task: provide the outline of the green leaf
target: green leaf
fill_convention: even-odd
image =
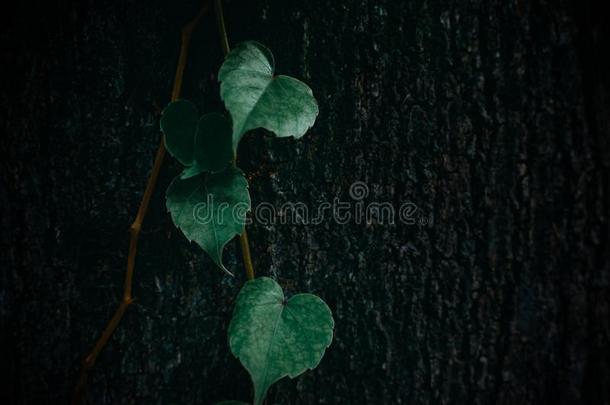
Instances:
[[[170,153],[173,156],[185,166],[191,165],[193,161],[194,140],[199,120],[199,115],[196,106],[188,100],[177,100],[169,104],[163,111],[160,122],[161,130],[164,134],[165,144],[166,148]]]
[[[332,341],[334,323],[331,312],[323,300],[313,294],[298,294],[286,300],[280,286],[270,278],[262,277],[247,282],[239,293],[229,329],[229,342],[232,352],[241,362],[251,375],[255,390],[255,405],[261,404],[270,385],[285,376],[293,378],[307,370],[315,368],[319,363],[326,349]]]
[[[235,236],[243,232],[245,224],[246,212],[250,210],[250,199],[247,182],[240,170],[234,167],[230,167],[222,173],[202,175],[185,179],[175,178],[168,188],[166,195],[166,205],[175,225],[180,229],[189,241],[194,241],[209,254],[213,261],[223,270],[232,275],[222,264],[222,252],[226,244]]]
[[[318,111],[318,106],[310,88],[302,82],[289,76],[274,76],[274,63],[272,54],[265,46],[250,40],[239,45],[229,53],[219,72],[219,80],[221,84],[221,96],[233,120],[233,148],[236,149],[241,137],[249,130],[261,127],[270,131],[281,137],[293,136],[297,138],[303,136],[308,129],[314,124]]]
[[[195,105],[185,100],[179,100],[169,104],[165,109],[161,118],[161,129],[165,136],[165,144],[168,151],[187,168],[183,174],[183,178],[193,177],[203,172],[210,172],[215,173],[224,170],[232,160],[233,156],[231,144],[231,126],[228,120],[221,113],[210,113],[199,118]]]
[[[231,144],[231,126],[228,120],[221,113],[211,113],[202,116],[199,121],[195,138],[194,147],[194,161],[193,165],[186,169],[181,178],[188,178],[203,172],[217,173],[225,169],[233,159],[233,154]]]

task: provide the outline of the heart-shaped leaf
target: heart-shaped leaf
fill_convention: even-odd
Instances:
[[[250,210],[250,199],[247,182],[240,170],[230,166],[227,170],[216,174],[205,174],[185,179],[176,177],[167,189],[166,198],[166,206],[172,217],[174,224],[179,227],[189,241],[194,241],[209,254],[213,261],[222,269],[232,275],[222,264],[222,252],[227,242],[244,230],[246,213]]]
[[[326,349],[332,341],[334,323],[331,312],[323,300],[313,294],[297,294],[286,300],[280,286],[271,278],[261,277],[247,282],[239,293],[229,329],[229,342],[232,352],[242,363],[251,375],[255,390],[255,405],[261,404],[270,385],[285,376],[293,378],[307,370],[315,368],[319,363]]]
[[[161,131],[164,133],[165,144],[167,151],[185,166],[191,165],[193,161],[194,151],[193,145],[199,119],[199,115],[196,106],[188,100],[177,100],[169,104],[163,111],[160,122]]]
[[[219,72],[219,80],[221,84],[221,97],[231,115],[233,123],[232,139],[234,150],[243,135],[249,130],[261,127],[270,131],[281,137],[293,136],[297,138],[302,136],[314,123],[318,112],[318,106],[310,88],[302,82],[289,76],[274,76],[274,64],[273,57],[269,49],[254,41],[249,41],[239,45],[229,53]]]
[[[232,160],[233,156],[231,144],[231,125],[221,113],[210,113],[198,118],[197,110],[194,104],[185,100],[179,100],[169,104],[165,109],[161,118],[161,129],[165,136],[165,144],[168,151],[187,168],[183,174],[183,178],[188,178],[204,172],[210,172],[215,173],[224,170]]]
[[[199,120],[194,145],[194,163],[184,171],[181,178],[188,178],[204,172],[216,173],[225,169],[233,159],[233,155],[231,145],[231,126],[227,119],[221,113],[211,113],[202,116]]]

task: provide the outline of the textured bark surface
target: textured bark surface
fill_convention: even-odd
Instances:
[[[608,48],[607,18],[587,4],[520,0],[502,1],[377,0],[226,2],[226,17],[230,43],[256,38],[274,51],[278,71],[308,81],[321,105],[316,126],[301,140],[273,139],[260,132],[246,136],[240,149],[240,166],[249,174],[253,203],[303,202],[311,208],[335,198],[353,202],[348,189],[357,180],[370,188],[364,201],[416,204],[415,224],[339,223],[252,225],[249,229],[257,274],[276,277],[288,292],[311,291],[327,300],[336,320],[335,340],[319,367],[295,380],[284,379],[271,390],[269,404],[610,404],[610,314],[609,167],[610,67],[599,58]],[[130,223],[134,218],[159,140],[158,109],[168,102],[182,25],[198,12],[199,2],[129,1],[103,2],[23,4],[2,16],[1,183],[0,366],[3,372],[0,402],[15,404],[67,403],[84,353],[91,348],[121,297]],[[248,399],[252,393],[249,378],[227,348],[226,331],[234,299],[244,278],[237,242],[228,247],[225,262],[239,274],[234,280],[224,277],[199,248],[186,242],[165,211],[163,192],[180,166],[168,158],[141,234],[134,286],[135,300],[91,374],[87,397],[90,404],[210,404],[218,399]],[[206,112],[221,109],[215,75],[222,59],[214,18],[208,13],[193,38],[183,94]]]

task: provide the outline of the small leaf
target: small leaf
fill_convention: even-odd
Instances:
[[[172,156],[173,156],[185,166],[191,165],[193,161],[194,140],[199,119],[199,115],[196,106],[188,100],[178,100],[171,103],[164,109],[160,122],[161,129],[165,136],[165,146]]]
[[[296,294],[287,301],[280,286],[270,278],[262,277],[247,282],[239,293],[229,329],[229,342],[232,352],[242,363],[251,375],[255,390],[255,405],[261,404],[270,385],[285,376],[293,378],[307,370],[315,368],[319,363],[326,349],[332,341],[334,323],[331,312],[323,300],[313,294]]]
[[[222,264],[222,252],[226,244],[235,236],[242,233],[245,225],[246,212],[250,210],[250,199],[247,182],[240,170],[230,166],[227,170],[217,174],[200,175],[186,179],[175,178],[168,188],[166,195],[166,206],[172,217],[174,223],[183,233],[189,241],[194,241],[209,254],[213,261],[222,269],[232,275]]]
[[[188,167],[182,175],[182,178],[188,178],[204,172],[216,173],[225,169],[232,160],[233,156],[231,145],[231,126],[227,119],[221,113],[211,113],[202,116],[199,121],[195,138],[194,147],[194,162],[192,166]]]
[[[292,77],[279,75],[274,76],[274,63],[272,54],[265,46],[250,40],[239,45],[229,53],[219,72],[219,80],[221,84],[221,96],[233,120],[233,148],[236,149],[241,137],[249,130],[261,127],[270,131],[281,137],[293,136],[297,138],[303,136],[308,129],[312,126],[318,113],[318,106],[310,88],[304,83]]]
[[[187,168],[181,178],[189,178],[204,172],[216,173],[225,169],[233,158],[231,143],[231,126],[227,119],[221,113],[210,113],[199,118],[195,105],[185,100],[179,100],[169,104],[165,109],[161,118],[161,129],[165,136],[165,144],[168,151]]]

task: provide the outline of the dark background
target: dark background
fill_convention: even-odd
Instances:
[[[273,139],[260,131],[247,136],[239,150],[239,165],[248,173],[253,203],[301,201],[311,207],[336,197],[349,202],[349,185],[359,180],[371,188],[365,201],[413,202],[426,225],[343,224],[250,226],[249,230],[256,273],[277,278],[288,292],[310,291],[327,300],[336,320],[335,340],[318,368],[294,380],[285,379],[271,388],[270,404],[610,404],[610,170],[609,15],[595,1],[485,0],[457,1],[422,0],[230,1],[224,4],[230,43],[255,38],[273,49],[279,73],[294,75],[310,84],[321,107],[315,127],[301,140]],[[178,52],[181,26],[198,12],[199,1],[79,1],[17,2],[1,6],[0,175],[1,262],[0,285],[0,404],[65,404],[69,400],[82,358],[91,347],[120,300],[128,247],[128,228],[135,215],[159,140],[158,112],[168,101]],[[91,373],[86,402],[93,404],[210,404],[218,399],[250,399],[251,382],[227,348],[226,331],[234,299],[244,278],[237,242],[229,245],[224,262],[238,274],[234,280],[224,276],[197,246],[187,243],[165,212],[163,192],[180,166],[169,157],[165,163],[140,239],[134,290],[135,300]],[[206,14],[193,37],[183,91],[204,112],[220,110],[216,74],[222,59],[213,13]]]

